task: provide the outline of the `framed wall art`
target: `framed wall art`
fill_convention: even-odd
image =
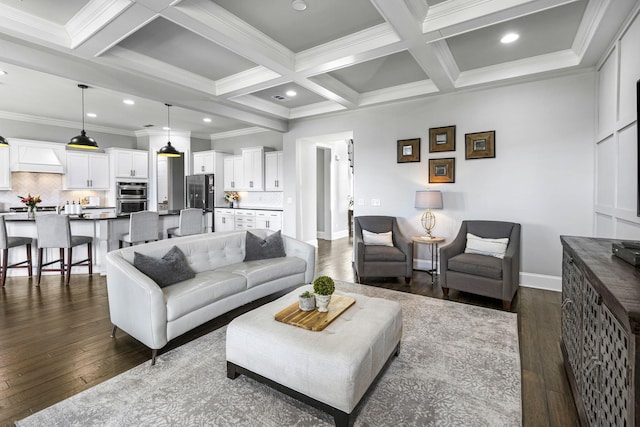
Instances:
[[[434,128],[429,128],[429,152],[440,152],[455,151],[455,135],[456,125],[450,126]]]
[[[413,138],[415,139],[397,140],[397,163],[414,162],[420,162],[420,138]]]
[[[494,158],[495,156],[495,131],[482,132],[465,134],[465,159]]]
[[[455,158],[444,158],[442,159],[429,159],[429,183],[455,183]]]

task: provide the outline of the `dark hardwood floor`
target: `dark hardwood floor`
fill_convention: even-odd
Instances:
[[[116,340],[109,337],[111,331],[105,278],[99,276],[73,275],[69,287],[64,286],[59,276],[44,276],[40,288],[27,278],[8,278],[5,288],[0,291],[0,426],[14,426],[13,422],[150,360],[150,350],[120,331]],[[561,294],[521,287],[512,307],[518,315],[522,376],[523,426],[579,426],[576,410],[562,363],[562,357],[559,346]],[[328,275],[338,280],[355,281],[351,263],[351,241],[347,238],[334,241],[319,241],[316,275]],[[403,278],[371,280],[371,285],[443,299],[440,286],[431,284],[431,277],[424,272],[415,270],[411,284],[405,284]],[[231,319],[279,295],[277,295],[237,309],[201,326],[170,343],[160,354],[227,324]],[[450,300],[501,310],[501,302],[451,290]]]

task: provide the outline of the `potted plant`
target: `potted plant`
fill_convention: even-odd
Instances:
[[[299,295],[299,309],[303,311],[312,311],[315,309],[316,305],[315,295],[308,291],[306,291]]]
[[[335,290],[335,285],[334,281],[331,277],[327,276],[320,276],[314,280],[313,286],[316,297],[317,306],[319,312],[327,312],[329,303],[330,303],[331,295]]]

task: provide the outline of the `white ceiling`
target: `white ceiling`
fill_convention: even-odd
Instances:
[[[0,77],[0,117],[76,125],[80,120],[80,82],[91,86],[85,93],[86,112],[96,112],[97,118],[86,118],[86,128],[130,134],[151,123],[158,127],[166,125],[166,102],[172,104],[172,129],[189,131],[200,137],[231,135],[257,127],[285,132],[293,119],[490,85],[594,67],[638,0],[306,0],[308,7],[303,13],[292,10],[290,0],[64,0],[0,0],[0,69],[9,73]],[[520,40],[504,46],[498,40],[507,31],[519,32]],[[123,98],[136,99],[136,106],[123,105]],[[284,95],[291,88],[299,94],[294,98]],[[273,99],[274,95],[285,96],[284,100]]]

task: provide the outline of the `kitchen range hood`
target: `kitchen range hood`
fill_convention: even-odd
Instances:
[[[61,144],[41,143],[24,143],[11,146],[11,172],[28,172],[65,174],[65,169],[62,160],[66,154],[64,148]]]

